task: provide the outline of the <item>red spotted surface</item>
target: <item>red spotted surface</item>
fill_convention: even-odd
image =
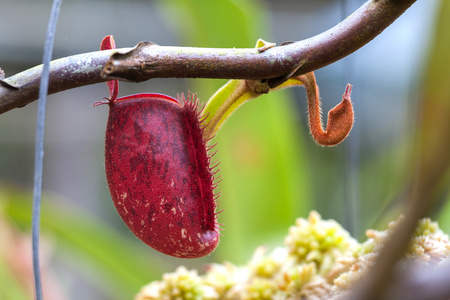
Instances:
[[[202,123],[199,119],[198,102],[192,95],[186,100],[183,95],[179,102],[171,97],[159,94],[140,94],[117,98],[117,85],[109,84],[111,99],[96,104],[109,104],[110,108],[106,132],[105,151],[105,160],[106,176],[109,188],[115,207],[123,220],[134,234],[151,247],[165,254],[182,258],[194,258],[206,255],[215,249],[219,241],[219,227],[217,221],[214,172],[210,164],[211,160],[203,133]]]

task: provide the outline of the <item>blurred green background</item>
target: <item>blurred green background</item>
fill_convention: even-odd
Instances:
[[[232,116],[215,138],[222,177],[219,222],[224,224],[220,244],[213,254],[202,259],[184,260],[162,255],[145,245],[132,235],[114,210],[105,181],[103,150],[107,111],[106,107],[92,108],[92,104],[108,95],[106,84],[96,84],[50,96],[47,111],[42,232],[44,292],[47,299],[131,299],[141,286],[180,265],[201,270],[207,263],[228,261],[244,264],[258,245],[265,245],[270,248],[283,243],[283,238],[297,217],[304,217],[314,208],[325,218],[334,218],[362,241],[365,229],[383,226],[395,217],[414,179],[423,178],[427,185],[422,187],[437,203],[433,216],[440,220],[442,229],[450,233],[450,207],[444,201],[449,198],[450,122],[450,26],[450,0],[419,0],[403,16],[371,43],[347,58],[316,72],[325,112],[338,103],[347,83],[352,83],[356,120],[350,138],[335,148],[321,148],[314,143],[307,130],[305,93],[302,88],[274,92],[247,103]],[[132,46],[142,40],[150,40],[162,45],[209,47],[253,47],[259,37],[276,43],[307,38],[334,26],[364,2],[355,0],[293,0],[273,1],[244,0],[63,1],[55,42],[54,58],[97,50],[103,36],[113,34],[118,48]],[[36,103],[0,115],[0,283],[0,299],[30,299],[32,294],[29,240]],[[40,63],[51,1],[0,0],[0,65],[9,76]],[[205,100],[226,81],[220,80],[157,79],[138,84],[120,83],[120,95],[144,92],[157,92],[172,95],[190,90],[198,93],[201,100]]]

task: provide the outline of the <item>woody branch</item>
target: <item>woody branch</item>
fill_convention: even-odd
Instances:
[[[49,94],[108,80],[113,78],[137,82],[153,78],[219,78],[234,79],[267,80],[273,87],[288,77],[300,75],[323,67],[347,56],[369,42],[386,28],[417,0],[369,0],[350,16],[331,29],[309,39],[271,48],[265,51],[252,48],[244,49],[221,49],[178,47],[166,47],[144,42],[139,44],[134,49],[129,48],[80,54],[52,61],[50,68]],[[37,66],[5,79],[0,79],[0,114],[25,105],[37,99],[42,66]]]

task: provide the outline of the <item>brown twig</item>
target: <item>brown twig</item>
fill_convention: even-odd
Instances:
[[[50,65],[49,89],[47,93],[51,94],[77,87],[79,87],[104,81],[99,75],[103,67],[108,60],[113,51],[94,52],[81,54],[63,58],[52,61]],[[37,66],[22,72],[3,80],[5,83],[17,88],[11,88],[5,85],[0,85],[0,114],[15,108],[21,107],[34,101],[38,98],[39,87],[42,70],[42,65]]]
[[[350,16],[342,22],[329,30],[309,39],[272,48],[262,52],[254,48],[244,49],[217,49],[159,46],[149,43],[140,43],[135,49],[118,49],[114,52],[129,52],[123,55],[114,54],[104,71],[103,78],[99,75],[113,52],[109,51],[94,52],[71,56],[53,61],[51,65],[50,85],[49,94],[108,80],[113,77],[127,80],[140,81],[152,78],[163,77],[249,79],[254,80],[268,79],[272,86],[279,84],[287,75],[296,76],[318,69],[334,62],[352,53],[373,39],[386,28],[417,0],[369,0]],[[38,66],[5,79],[6,84],[0,86],[0,114],[15,108],[23,106],[37,99],[40,76],[43,66]],[[6,86],[19,87],[17,89]]]
[[[350,16],[334,27],[314,37],[298,42],[287,43],[278,47],[272,47],[263,52],[253,48],[245,49],[185,48],[160,46],[150,42],[140,42],[131,52],[113,55],[102,72],[102,77],[110,79],[117,79],[138,82],[154,78],[180,77],[185,78],[209,78],[250,79],[255,80],[284,78],[288,75],[294,77],[318,69],[341,59],[357,50],[374,38],[386,28],[410,6],[414,1],[372,0],[368,1]]]

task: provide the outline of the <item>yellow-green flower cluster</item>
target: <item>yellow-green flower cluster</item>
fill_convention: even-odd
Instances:
[[[267,254],[265,247],[258,248],[249,262],[243,266],[236,266],[230,263],[218,264],[211,264],[201,277],[196,271],[189,271],[181,266],[173,273],[163,275],[162,281],[153,282],[143,287],[135,299],[140,300],[167,299],[174,300],[183,299],[258,300],[263,299],[286,300],[301,299],[310,300],[331,299],[340,300],[374,263],[377,256],[388,236],[402,219],[390,223],[388,229],[384,231],[368,230],[366,234],[369,239],[361,245],[355,240],[337,223],[331,220],[322,220],[318,213],[312,211],[307,219],[298,219],[295,226],[291,227],[285,241],[285,247],[279,247]],[[419,224],[405,257],[425,262],[441,262],[450,255],[450,245],[448,236],[443,233],[435,222],[425,218]]]
[[[417,259],[427,262],[442,263],[450,254],[450,247],[449,238],[439,227],[437,222],[434,222],[429,219],[424,219],[419,222],[418,228],[416,229],[415,236],[412,240],[408,249],[407,258],[411,257]]]
[[[218,299],[218,294],[213,288],[202,283],[202,279],[195,270],[189,271],[184,267],[178,267],[175,273],[163,274],[163,280],[152,283],[143,287],[136,299],[151,300],[155,299],[164,300],[187,300]]]
[[[284,241],[290,254],[296,256],[299,262],[315,262],[318,269],[319,274],[324,275],[329,272],[335,263],[337,258],[342,257],[347,251],[356,251],[358,243],[350,235],[345,229],[333,220],[322,220],[319,213],[312,211],[307,220],[303,219],[297,219],[296,224],[289,229],[289,234]]]

